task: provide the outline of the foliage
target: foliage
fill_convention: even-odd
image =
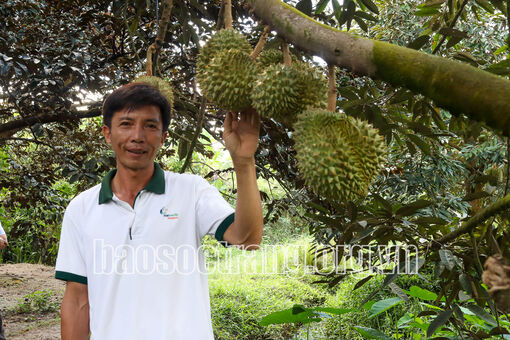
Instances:
[[[467,232],[446,241],[440,241],[481,211],[509,193],[509,140],[484,125],[439,109],[428,98],[338,68],[336,84],[338,90],[337,109],[374,125],[384,137],[390,150],[386,166],[371,185],[367,196],[355,201],[327,200],[308,191],[298,171],[291,128],[272,119],[262,121],[260,145],[256,157],[258,179],[271,184],[262,188],[267,222],[277,229],[279,218],[299,221],[292,228],[308,225],[319,250],[342,261],[355,259],[365,271],[376,268],[390,270],[382,281],[360,281],[353,297],[365,286],[379,291],[362,295],[376,301],[394,297],[376,295],[390,286],[401,295],[410,289],[399,284],[399,275],[391,273],[407,256],[397,245],[412,246],[424,269],[435,268],[432,287],[425,287],[423,282],[413,284],[437,295],[439,300],[429,303],[434,315],[421,315],[419,310],[402,313],[403,303],[366,321],[358,331],[371,333],[370,328],[386,333],[381,318],[404,327],[391,332],[423,332],[420,322],[437,325],[437,334],[471,337],[474,330],[488,332],[488,325],[476,319],[464,309],[483,308],[506,329],[480,280],[484,259],[500,250],[510,257],[509,215],[505,212],[483,220]],[[74,194],[96,183],[115,162],[101,138],[100,120],[93,118],[100,114],[100,99],[112,89],[133,79],[144,70],[145,54],[156,35],[155,7],[144,1],[108,1],[80,0],[76,2],[8,0],[0,3],[0,14],[5,20],[5,29],[0,31],[0,208],[3,224],[18,241],[4,252],[4,261],[54,261],[59,224],[64,207]],[[300,0],[289,2],[305,13],[326,24],[362,35],[409,47],[474,65],[508,78],[508,2],[496,0],[453,1],[379,0]],[[175,171],[180,171],[190,150],[194,158],[190,170],[222,182],[218,184],[228,195],[236,193],[229,185],[233,168],[225,163],[217,167],[199,166],[216,157],[212,149],[213,139],[220,140],[222,112],[207,104],[202,132],[194,139],[200,112],[201,95],[195,84],[195,62],[200,42],[206,40],[214,30],[221,8],[218,1],[175,2],[156,73],[171,82],[175,90],[175,115],[160,159]],[[234,2],[234,26],[245,34],[253,47],[262,28],[238,2]],[[344,253],[345,247],[334,249],[336,245],[394,246],[389,261],[366,257],[366,253]],[[318,275],[318,281],[341,290],[344,274]],[[265,334],[249,315],[241,315],[251,329],[233,330]],[[239,312],[245,305],[224,301],[224,315]],[[296,58],[311,63],[311,56],[291,47]],[[271,35],[266,47],[274,47],[280,44],[278,37]],[[286,305],[264,310],[265,314],[292,306]],[[350,327],[350,335],[359,333]]]
[[[20,313],[25,314],[36,312],[43,313],[51,312],[55,312],[60,309],[60,304],[53,299],[54,295],[53,290],[43,290],[41,291],[36,291],[32,293],[25,295],[23,299],[15,307],[13,311],[16,313]]]

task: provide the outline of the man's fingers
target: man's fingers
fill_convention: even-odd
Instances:
[[[232,124],[233,116],[232,118],[233,112],[228,111],[230,112],[225,113],[227,114],[226,115],[224,122],[224,133],[230,133],[232,130]]]

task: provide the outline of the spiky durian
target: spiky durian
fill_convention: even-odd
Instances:
[[[219,106],[227,110],[238,111],[242,111],[251,106],[250,94],[253,86],[258,69],[257,65],[251,57],[245,52],[234,49],[219,52],[210,62],[207,66],[200,85],[206,97]]]
[[[257,62],[263,67],[265,67],[276,64],[280,64],[283,63],[283,54],[280,50],[272,48],[268,49],[264,49],[261,53],[257,58]]]
[[[252,101],[255,109],[264,116],[274,118],[291,126],[299,113],[311,106],[318,104],[323,98],[327,87],[324,79],[313,67],[304,65],[302,62],[296,62],[289,66],[278,64],[268,66],[263,73],[258,76],[252,93]]]
[[[327,102],[327,92],[328,84],[321,70],[308,63],[299,61],[292,64],[297,69],[301,78],[299,83],[301,88],[299,88],[301,99],[301,105],[305,108],[316,106],[322,102]]]
[[[233,29],[222,29],[212,36],[200,50],[197,60],[197,79],[201,82],[202,75],[205,73],[207,65],[208,65],[217,53],[231,49],[236,49],[250,54],[252,50],[251,46],[243,34]]]
[[[163,94],[170,104],[171,107],[173,108],[174,99],[173,94],[173,90],[170,84],[161,78],[160,77],[152,76],[142,76],[137,78],[132,82],[141,82],[146,83],[156,88]]]
[[[367,123],[340,113],[316,109],[306,111],[299,115],[298,121],[295,125],[295,132],[294,137],[299,169],[307,185],[316,193],[329,199],[350,200],[366,195],[369,184],[385,160],[386,148],[383,138],[379,135],[376,130]]]

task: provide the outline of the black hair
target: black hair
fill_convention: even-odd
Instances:
[[[163,129],[163,133],[167,130],[170,123],[170,119],[171,105],[164,95],[156,88],[147,83],[139,82],[125,84],[112,92],[104,101],[102,110],[103,114],[103,123],[111,129],[111,123],[114,113],[126,109],[136,109],[144,106],[151,105],[159,107],[161,114]]]

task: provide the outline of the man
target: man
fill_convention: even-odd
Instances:
[[[5,232],[0,222],[0,249],[1,249],[5,248],[8,244],[7,237]],[[0,340],[4,340],[6,339],[5,334],[3,323],[2,315],[0,310]]]
[[[256,181],[254,156],[258,143],[259,117],[253,109],[239,115],[230,112],[225,119],[223,137],[232,158],[237,179],[237,199],[235,211],[225,202],[217,190],[199,176],[166,172],[153,162],[166,137],[170,118],[170,105],[161,93],[147,84],[133,83],[121,87],[108,96],[103,104],[104,136],[116,155],[117,169],[107,174],[102,183],[82,193],[72,200],[65,212],[55,277],[67,281],[61,312],[62,340],[88,340],[89,332],[93,340],[121,340],[213,339],[208,288],[203,254],[199,248],[202,237],[209,233],[219,240],[255,250],[261,242],[263,221],[261,202]]]

